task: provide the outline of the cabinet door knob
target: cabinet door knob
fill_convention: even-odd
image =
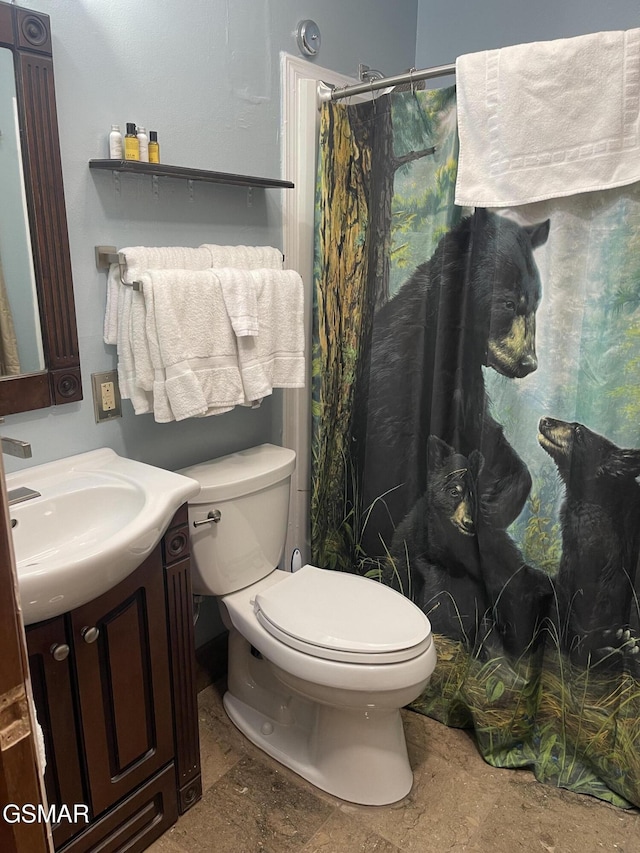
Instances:
[[[69,656],[70,650],[69,645],[65,644],[53,644],[50,649],[50,653],[56,661],[63,661]]]
[[[91,644],[95,642],[98,638],[100,633],[98,627],[92,627],[84,626],[81,631],[81,635],[86,643]]]

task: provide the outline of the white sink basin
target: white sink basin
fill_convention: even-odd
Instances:
[[[198,493],[200,484],[190,478],[119,456],[111,449],[100,449],[20,471],[6,476],[8,491],[25,486],[41,495],[10,507],[23,620],[27,625],[60,615],[95,598],[113,587],[141,564],[159,542],[177,509],[189,498]]]

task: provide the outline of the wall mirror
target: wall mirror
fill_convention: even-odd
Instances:
[[[54,87],[53,64],[49,16],[0,1],[0,184],[2,191],[0,210],[0,416],[82,400],[78,345]]]

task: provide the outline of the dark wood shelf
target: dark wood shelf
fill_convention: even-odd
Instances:
[[[106,170],[134,174],[146,174],[154,176],[178,178],[202,182],[216,183],[255,188],[293,188],[294,184],[289,181],[242,175],[168,165],[126,160],[100,159],[93,159],[88,162],[91,169]]]

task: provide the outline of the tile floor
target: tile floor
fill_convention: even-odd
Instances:
[[[496,770],[482,760],[469,733],[449,728],[413,712],[404,712],[405,728],[415,779],[413,790],[403,801],[388,807],[355,806],[323,793],[259,751],[238,732],[225,715],[221,701],[223,685],[219,682],[199,692],[199,709],[204,798],[150,848],[151,853],[372,853],[584,853],[640,853],[640,811],[623,811],[598,800],[539,784],[529,771]]]

